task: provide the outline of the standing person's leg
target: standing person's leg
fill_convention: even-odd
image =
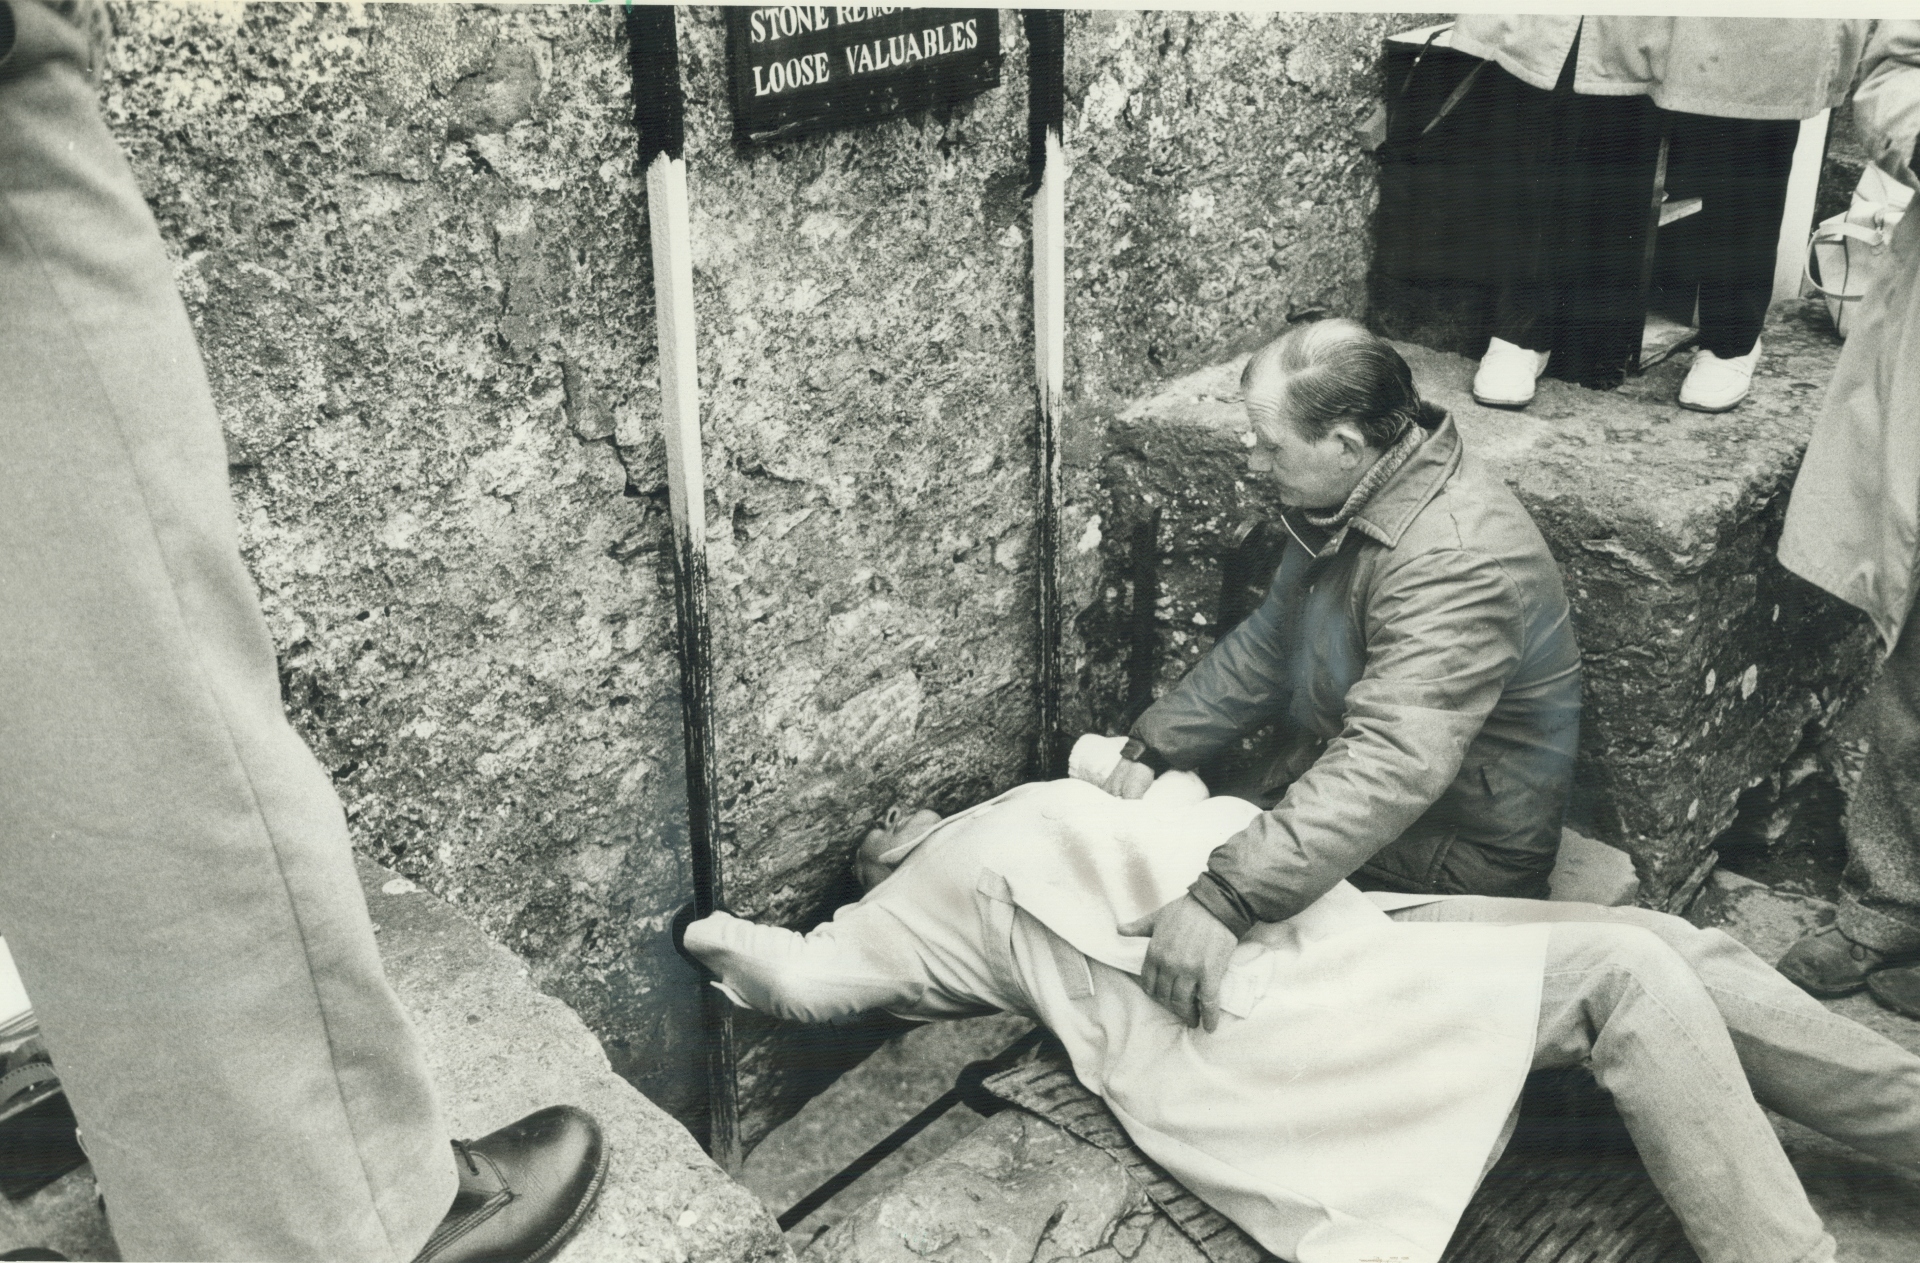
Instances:
[[[1571,55],[1562,90],[1544,91],[1522,81],[1492,62],[1482,70],[1480,87],[1490,124],[1489,144],[1500,154],[1485,201],[1490,210],[1482,230],[1494,239],[1486,254],[1493,262],[1491,339],[1473,380],[1473,395],[1479,402],[1504,407],[1522,407],[1532,399],[1553,345],[1558,288],[1557,268],[1565,256],[1560,240],[1562,189],[1565,172],[1563,144],[1568,112],[1578,106],[1570,91]]]
[[[1697,410],[1723,412],[1744,399],[1759,357],[1759,339],[1771,299],[1777,247],[1799,127],[1796,121],[1726,119],[1686,114],[1673,114],[1669,169],[1688,172],[1702,200],[1698,237],[1700,348],[1680,393],[1681,404]]]
[[[1696,170],[1702,203],[1699,309],[1700,345],[1723,359],[1747,355],[1760,335],[1771,299],[1779,236],[1800,125],[1794,121],[1729,119],[1677,113],[1672,118],[1670,166]]]
[[[34,0],[13,0],[14,46],[0,63],[0,698],[0,922],[40,1016],[127,1258],[407,1260],[427,1239],[455,1199],[456,1165],[416,1041],[383,976],[335,795],[281,710],[274,653],[238,550],[223,444],[191,330],[151,216],[94,105],[80,32]]]
[[[1562,282],[1555,373],[1593,388],[1611,388],[1623,381],[1641,346],[1644,328],[1644,293],[1642,286],[1650,217],[1650,203],[1665,116],[1642,95],[1623,96],[1580,96],[1566,151],[1566,198],[1560,267]]]
[[[1910,619],[1864,700],[1869,748],[1846,814],[1848,856],[1836,925],[1796,943],[1780,961],[1780,971],[1816,995],[1843,995],[1871,984],[1877,998],[1909,1016],[1920,1017],[1920,967],[1887,968],[1920,958],[1920,629],[1920,620]]]
[[[1392,913],[1395,920],[1456,921],[1503,924],[1582,923],[1637,927],[1651,932],[1681,958],[1701,981],[1727,1029],[1755,1097],[1767,1107],[1857,1149],[1920,1172],[1920,1059],[1877,1033],[1832,1012],[1793,985],[1743,945],[1721,931],[1700,929],[1677,917],[1644,909],[1470,896],[1444,900]]]
[[[1836,1244],[1824,1230],[1766,1118],[1750,1093],[1737,1054],[1708,992],[1688,964],[1650,932],[1627,925],[1556,923],[1548,938],[1535,1067],[1587,1066],[1612,1097],[1650,1175],[1676,1214],[1703,1263],[1830,1263]]]

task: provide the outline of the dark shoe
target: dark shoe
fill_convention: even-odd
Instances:
[[[601,1190],[608,1163],[599,1127],[590,1115],[572,1106],[551,1106],[476,1141],[453,1143],[459,1165],[459,1189],[450,1211],[417,1256],[414,1263],[538,1263],[551,1257],[583,1221]]]
[[[1885,1007],[1910,1018],[1920,1020],[1920,964],[1900,967],[1890,967],[1874,973],[1865,985],[1876,1001]]]
[[[1835,998],[1855,993],[1868,985],[1869,976],[1891,965],[1901,962],[1848,938],[1836,925],[1830,925],[1805,936],[1792,945],[1775,966],[1779,972],[1807,992],[1820,998]]]

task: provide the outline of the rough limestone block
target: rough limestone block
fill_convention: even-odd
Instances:
[[[793,1256],[766,1206],[709,1160],[686,1130],[616,1073],[595,1037],[566,1004],[538,990],[526,962],[493,941],[458,911],[391,870],[361,859],[358,868],[387,974],[422,1043],[451,1133],[473,1139],[544,1106],[566,1103],[584,1108],[600,1122],[612,1161],[597,1207],[555,1259],[557,1263],[781,1263]],[[0,1203],[0,1251],[24,1245],[52,1246],[76,1261],[119,1258],[98,1208],[90,1169],[84,1167],[24,1203]]]
[[[1098,1149],[1019,1109],[1001,1112],[939,1158],[919,1168],[813,1243],[801,1257],[809,1263],[1025,1263],[1035,1259],[1100,1263],[1204,1263],[1204,1256],[1159,1212],[1114,1160]]]
[[[1549,379],[1524,413],[1482,408],[1467,396],[1473,365],[1459,357],[1403,345],[1423,393],[1455,414],[1467,445],[1515,487],[1564,569],[1584,662],[1584,716],[1574,815],[1585,829],[1632,854],[1649,906],[1682,907],[1714,863],[1713,842],[1733,821],[1741,794],[1774,772],[1839,711],[1865,677],[1874,651],[1862,619],[1784,571],[1772,557],[1786,498],[1839,346],[1817,304],[1795,302],[1771,320],[1752,396],[1735,412],[1715,416],[1684,411],[1674,402],[1686,357],[1658,366],[1614,392],[1597,392]],[[1120,671],[1082,678],[1096,723],[1118,726],[1186,671],[1211,644],[1220,586],[1219,559],[1237,524],[1273,512],[1266,483],[1247,476],[1237,359],[1187,376],[1116,413],[1110,424],[1105,594],[1078,613],[1082,631]]]
[[[598,1040],[564,1003],[538,990],[526,964],[447,905],[389,870],[361,860],[360,871],[389,977],[420,1037],[453,1134],[475,1137],[548,1104],[571,1103],[590,1111],[602,1124],[613,1163],[598,1207],[560,1257],[560,1263],[775,1263],[791,1255],[767,1207],[710,1161],[685,1129],[614,1072]]]
[[[1554,868],[1549,877],[1550,899],[1565,902],[1583,902],[1609,906],[1631,905],[1635,902],[1640,887],[1631,858],[1626,852],[1589,837],[1571,828],[1562,831],[1562,840]]]
[[[360,851],[406,872],[480,921],[601,1034],[621,1069],[664,1100],[691,1096],[699,1045],[695,986],[660,931],[686,894],[679,705],[663,516],[626,488],[658,479],[659,453],[612,440],[627,401],[656,390],[647,237],[617,6],[171,4],[119,6],[103,111],[153,208],[203,350],[225,434],[245,557],[260,588],[290,715],[338,787]]]
[[[664,945],[663,926],[690,893],[648,230],[619,6],[172,4],[119,6],[104,111],[154,209],[202,343],[228,439],[246,557],[261,588],[293,719],[336,781],[363,853],[395,866],[480,919],[598,1032],[619,1070],[690,1122],[703,1111],[696,981]],[[738,908],[804,928],[845,896],[845,864],[860,836],[898,797],[948,808],[982,799],[1023,777],[1032,735],[1036,564],[1025,51],[1017,10],[1002,10],[1003,85],[957,107],[749,151],[732,146],[721,10],[679,8],[707,481],[722,843]],[[1374,174],[1347,127],[1374,95],[1383,15],[1108,12],[1068,14],[1070,392],[1105,399],[1229,353],[1244,330],[1306,307],[1358,309]],[[820,1085],[818,1049],[743,1020],[740,1039],[748,1141]],[[1098,593],[1098,508],[1066,505],[1065,592]],[[1082,430],[1069,431],[1070,479],[1087,480]]]

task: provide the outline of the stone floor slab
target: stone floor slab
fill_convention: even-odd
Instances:
[[[613,1072],[597,1040],[566,1005],[534,988],[525,965],[446,904],[390,871],[362,860],[358,866],[389,977],[421,1038],[454,1135],[476,1137],[546,1105],[564,1102],[583,1106],[601,1122],[613,1162],[598,1206],[556,1263],[780,1263],[793,1255],[763,1204],[711,1162],[684,1129]],[[26,1245],[46,1245],[79,1260],[116,1259],[111,1238],[98,1212],[91,1173],[85,1167],[21,1204],[0,1204],[0,1250]]]

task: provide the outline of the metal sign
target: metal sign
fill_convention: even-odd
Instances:
[[[870,7],[783,6],[726,8],[735,143],[750,144],[860,125],[934,106],[957,103],[999,85],[1001,54],[997,10]]]

